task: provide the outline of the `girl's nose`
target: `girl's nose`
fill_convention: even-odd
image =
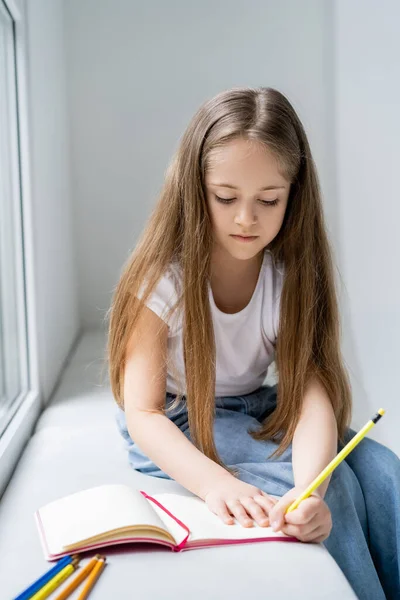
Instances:
[[[256,215],[253,208],[243,208],[238,212],[236,217],[235,219],[235,223],[242,226],[243,227],[250,227],[250,226],[255,224],[257,219]]]

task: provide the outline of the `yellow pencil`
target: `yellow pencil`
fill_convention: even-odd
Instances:
[[[385,412],[384,408],[379,410],[374,416],[348,443],[328,465],[323,470],[311,483],[301,495],[289,506],[285,512],[285,514],[297,508],[301,501],[310,496],[311,494],[324,480],[353,449],[376,423],[378,422]]]
[[[73,573],[75,569],[79,562],[79,557],[77,557],[69,564],[58,573],[47,583],[37,592],[32,596],[30,600],[43,600],[49,596],[59,585]]]
[[[106,558],[102,556],[98,559],[96,559],[97,563],[91,572],[85,584],[85,585],[77,599],[78,600],[86,600],[86,599],[95,583],[105,566]]]
[[[62,592],[58,596],[53,599],[56,600],[65,600],[78,586],[87,576],[97,564],[97,559],[101,558],[100,555],[97,555],[90,560],[90,561],[76,576]]]

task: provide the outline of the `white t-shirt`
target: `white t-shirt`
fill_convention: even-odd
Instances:
[[[216,385],[215,396],[232,396],[250,393],[262,385],[267,375],[269,365],[273,362],[278,328],[280,297],[282,288],[284,269],[282,263],[275,265],[271,252],[264,249],[264,257],[256,287],[249,303],[243,310],[233,314],[228,314],[219,310],[215,304],[210,283],[209,287],[209,297],[213,322],[216,348]],[[186,382],[183,357],[182,316],[181,311],[176,310],[170,319],[166,319],[166,312],[177,302],[180,280],[180,268],[178,263],[172,262],[148,298],[146,305],[169,325],[167,369],[167,392],[174,394],[178,393],[177,383],[170,371],[169,363],[172,359],[184,386],[184,394],[186,390]],[[138,298],[142,296],[143,285],[138,294]]]

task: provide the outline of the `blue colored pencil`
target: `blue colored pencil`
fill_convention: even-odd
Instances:
[[[27,600],[30,598],[38,591],[60,571],[67,565],[72,562],[73,558],[71,555],[64,557],[56,563],[56,565],[49,570],[45,574],[32,584],[24,591],[13,600]]]

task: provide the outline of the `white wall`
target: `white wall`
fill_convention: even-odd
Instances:
[[[85,328],[101,326],[123,263],[134,246],[161,186],[167,164],[188,122],[201,103],[221,90],[236,85],[264,85],[280,88],[294,104],[304,122],[318,164],[325,194],[329,228],[335,237],[336,205],[334,199],[334,149],[331,144],[332,84],[332,43],[330,3],[317,0],[277,2],[273,0],[244,1],[204,0],[199,3],[176,0],[149,2],[126,0],[68,0],[65,4],[72,153],[72,180],[75,238],[78,255],[79,311]]]
[[[203,2],[199,5],[176,0],[166,3],[143,3],[124,0],[69,0],[64,3],[67,64],[67,83],[64,70],[62,1],[29,0],[32,139],[38,321],[42,383],[47,395],[80,327],[100,327],[124,260],[133,246],[155,201],[169,159],[192,114],[205,99],[233,85],[269,85],[281,89],[292,100],[307,130],[321,178],[327,219],[347,293],[342,297],[344,353],[352,376],[355,411],[354,428],[361,427],[380,406],[389,412],[370,435],[387,443],[399,453],[395,438],[396,416],[395,375],[400,352],[395,342],[399,336],[399,242],[395,230],[399,215],[394,179],[400,124],[397,109],[400,94],[396,59],[400,51],[394,28],[399,21],[399,5],[393,0],[378,5],[374,2],[295,2]],[[69,132],[71,136],[72,169],[69,173]]]
[[[28,78],[28,96],[30,123],[31,181],[34,251],[34,260],[39,364],[40,374],[40,388],[45,403],[54,389],[67,357],[79,333],[80,323],[77,301],[77,277],[71,216],[69,137],[65,67],[63,0],[28,0],[25,8],[28,32],[27,56]]]
[[[351,371],[355,404],[355,423],[360,427],[381,407],[388,412],[369,435],[387,444],[400,455],[400,441],[398,437],[399,397],[397,377],[400,363],[400,238],[399,234],[400,212],[398,177],[400,158],[399,142],[400,136],[400,80],[399,75],[400,39],[399,35],[400,5],[397,0],[385,0],[378,3],[373,0],[352,1],[337,0],[334,21],[335,41],[336,138],[340,248],[341,270],[347,291],[343,299],[344,323],[344,352]]]

